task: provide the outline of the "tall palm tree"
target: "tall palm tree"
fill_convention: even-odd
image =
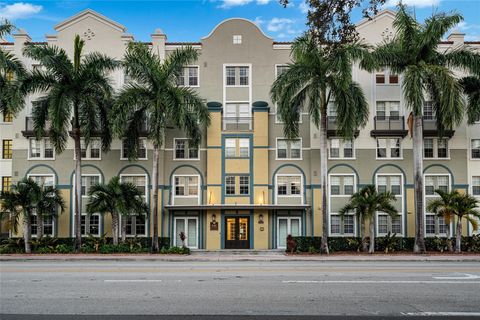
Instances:
[[[7,52],[0,48],[0,114],[7,113],[13,114],[23,107],[24,100],[19,90],[19,86],[21,79],[25,73],[25,69],[20,60],[11,53]],[[7,21],[0,21],[0,39],[6,35],[11,33],[15,28],[15,27]]]
[[[466,76],[459,81],[462,86],[464,94],[467,96],[467,116],[468,124],[471,125],[475,123],[480,120],[480,76]]]
[[[41,185],[40,191],[38,197],[38,201],[35,209],[37,218],[37,239],[42,239],[44,230],[43,223],[45,217],[50,217],[53,219],[57,214],[57,210],[60,206],[61,212],[62,214],[65,209],[65,201],[61,195],[60,190],[52,186],[42,187]]]
[[[378,193],[375,185],[369,185],[364,187],[359,191],[352,195],[349,201],[339,212],[341,216],[343,216],[353,211],[356,215],[364,219],[369,220],[370,242],[369,249],[369,253],[374,253],[375,243],[375,217],[378,212],[383,212],[388,214],[392,218],[398,217],[398,211],[391,203],[396,200],[395,195],[389,192]],[[365,241],[363,237],[361,241]]]
[[[381,66],[388,68],[397,74],[403,74],[402,90],[406,107],[411,110],[411,129],[413,137],[413,162],[415,197],[416,230],[414,252],[425,252],[424,229],[423,166],[423,108],[425,100],[431,100],[436,115],[439,132],[443,136],[443,131],[459,124],[462,120],[464,113],[464,104],[461,95],[461,86],[451,70],[455,68],[479,74],[480,67],[480,56],[465,47],[444,51],[440,51],[438,47],[447,32],[464,19],[460,14],[436,14],[425,20],[425,24],[420,24],[404,5],[400,4],[393,24],[396,34],[392,41],[380,45],[373,53],[374,60]]]
[[[455,205],[456,199],[459,195],[459,193],[456,189],[450,192],[445,192],[439,189],[435,191],[440,197],[431,201],[427,204],[427,211],[434,213],[439,217],[444,218],[445,223],[447,226],[446,234],[447,238],[447,248],[449,252],[453,251],[451,239],[450,230],[451,223],[454,219],[455,213]]]
[[[471,195],[467,194],[458,194],[455,198],[454,209],[453,213],[457,216],[456,233],[456,239],[455,252],[460,254],[461,250],[462,228],[462,219],[467,220],[472,226],[475,231],[478,227],[478,223],[476,219],[480,218],[479,202],[476,198]]]
[[[328,212],[327,192],[328,188],[327,145],[327,108],[330,103],[335,104],[337,111],[336,123],[338,135],[346,139],[353,139],[355,130],[366,125],[368,118],[368,106],[363,92],[358,83],[352,81],[352,68],[355,61],[365,58],[368,54],[367,46],[357,43],[341,45],[332,50],[326,50],[315,42],[314,38],[307,34],[296,39],[292,46],[292,53],[293,63],[276,79],[271,88],[271,100],[278,105],[278,111],[284,123],[284,134],[287,139],[293,139],[298,137],[300,115],[303,110],[307,110],[314,125],[320,128],[320,174],[322,193],[322,203],[323,231],[321,243],[321,252],[328,253]]]
[[[57,152],[63,152],[67,144],[70,129],[74,141],[75,167],[74,209],[75,213],[75,251],[80,252],[81,242],[81,139],[82,137],[87,148],[93,135],[100,136],[103,151],[108,150],[112,139],[109,128],[108,117],[112,88],[108,78],[108,73],[117,67],[118,63],[105,55],[98,53],[83,55],[84,41],[77,35],[74,40],[73,60],[68,57],[65,50],[54,46],[42,45],[27,45],[24,51],[24,55],[41,63],[44,70],[37,69],[28,74],[23,83],[23,91],[27,93],[39,93],[43,95],[33,103],[33,119],[35,132],[38,137],[45,136],[45,126],[48,120],[50,123],[49,136]]]
[[[142,194],[133,183],[126,182],[122,182],[118,176],[114,176],[107,184],[96,184],[92,186],[89,192],[89,202],[87,205],[87,213],[92,214],[99,211],[102,214],[109,213],[112,218],[113,244],[117,246],[119,235],[119,217],[122,217],[122,241],[125,241],[126,235],[126,218],[131,215],[144,215],[148,214],[148,207],[142,198]]]
[[[41,190],[41,187],[34,181],[32,179],[24,178],[12,187],[10,191],[2,191],[0,194],[0,198],[2,211],[0,213],[0,219],[9,219],[11,227],[15,233],[18,231],[18,226],[21,219],[23,222],[23,234],[26,253],[31,253],[31,248],[30,244],[31,236],[31,219],[35,211]]]
[[[177,86],[177,79],[180,75],[183,67],[196,61],[199,53],[191,47],[175,50],[164,61],[145,45],[138,43],[131,43],[127,49],[124,60],[125,73],[133,80],[120,91],[113,109],[113,127],[116,134],[120,137],[124,137],[129,159],[137,159],[137,151],[139,147],[140,125],[146,118],[148,125],[148,138],[153,145],[152,192],[153,229],[152,242],[152,252],[159,251],[158,234],[158,178],[160,149],[163,143],[167,125],[172,125],[186,132],[193,147],[200,142],[203,127],[210,125],[210,117],[206,105],[197,93],[190,88]]]

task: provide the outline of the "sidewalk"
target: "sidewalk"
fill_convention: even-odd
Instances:
[[[243,261],[275,262],[290,261],[314,261],[318,262],[339,261],[352,261],[356,262],[363,261],[442,261],[451,262],[455,261],[480,262],[480,254],[447,254],[443,255],[439,254],[425,254],[421,255],[405,254],[396,254],[388,255],[380,254],[370,255],[360,254],[356,255],[352,254],[310,255],[287,255],[282,252],[271,252],[267,254],[250,254],[246,253],[233,255],[223,252],[195,252],[190,255],[140,254],[80,254],[76,255],[72,254],[22,254],[0,255],[0,262],[5,261],[53,261],[57,260],[66,261],[160,261],[183,262],[189,261],[196,262],[220,262]]]

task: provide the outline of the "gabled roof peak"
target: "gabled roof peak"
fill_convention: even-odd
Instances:
[[[97,20],[116,29],[121,32],[126,32],[126,27],[116,22],[97,12],[91,9],[86,9],[56,25],[54,28],[57,32],[60,31],[76,22],[77,21],[83,19],[87,17],[92,17]]]

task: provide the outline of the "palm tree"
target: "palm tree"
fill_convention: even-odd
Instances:
[[[12,186],[11,191],[2,191],[0,195],[1,206],[2,210],[0,213],[0,219],[9,219],[11,227],[15,233],[18,231],[18,226],[21,218],[23,221],[23,234],[25,246],[25,253],[31,253],[30,238],[31,240],[31,219],[35,211],[41,190],[41,187],[34,181],[32,179],[24,178],[15,185]]]
[[[81,240],[81,138],[83,138],[86,148],[89,144],[93,135],[98,135],[101,140],[101,144],[104,151],[108,150],[112,139],[107,116],[109,108],[112,90],[107,73],[117,67],[118,63],[105,55],[98,53],[83,54],[84,41],[77,35],[74,40],[73,61],[68,57],[66,51],[58,47],[45,45],[27,45],[24,51],[24,55],[41,63],[44,70],[37,69],[27,75],[23,83],[23,91],[27,93],[42,92],[42,96],[33,103],[33,119],[35,131],[37,137],[45,136],[45,126],[48,120],[50,123],[49,136],[57,152],[61,153],[65,149],[69,135],[69,129],[74,140],[75,168],[74,208],[75,212],[75,251],[80,252]]]
[[[368,54],[368,47],[359,43],[339,45],[328,51],[316,43],[313,37],[305,35],[296,39],[292,46],[292,53],[293,63],[276,79],[271,88],[271,100],[278,105],[278,111],[284,123],[284,134],[287,139],[293,139],[298,137],[300,115],[302,110],[307,110],[314,125],[320,128],[320,174],[322,193],[322,203],[323,231],[320,250],[324,253],[328,253],[328,217],[327,192],[328,188],[327,145],[327,108],[329,104],[334,104],[337,110],[336,125],[338,135],[346,139],[353,139],[355,130],[366,125],[368,118],[368,106],[363,92],[359,85],[352,80],[352,69],[354,61],[365,58]]]
[[[353,212],[362,219],[368,219],[369,221],[370,240],[369,253],[374,253],[375,241],[375,217],[378,212],[383,212],[388,214],[392,218],[398,217],[398,210],[392,205],[392,201],[396,201],[395,195],[390,192],[378,193],[375,185],[369,185],[364,187],[359,191],[352,195],[349,202],[339,212],[341,216],[343,216],[348,213]],[[362,241],[364,241],[364,236],[362,230]]]
[[[23,97],[19,90],[19,86],[21,79],[25,73],[25,69],[20,60],[11,53],[7,52],[0,48],[0,114],[7,113],[13,114],[21,108],[23,107]],[[16,28],[7,21],[0,21],[0,40],[4,36],[11,33]]]
[[[422,24],[418,23],[415,18],[401,3],[393,24],[396,34],[392,41],[380,45],[373,53],[373,58],[380,66],[388,68],[395,73],[403,75],[402,89],[406,106],[411,112],[411,129],[413,137],[413,162],[415,197],[416,230],[414,252],[425,252],[424,229],[423,168],[422,158],[423,146],[423,107],[426,100],[431,100],[437,119],[437,125],[441,137],[445,128],[451,128],[461,122],[464,114],[464,104],[461,95],[461,86],[451,70],[455,68],[479,74],[480,66],[480,56],[472,52],[466,47],[444,51],[438,51],[439,44],[449,30],[463,20],[462,16],[456,13],[448,14],[441,13],[433,15]]]
[[[133,183],[126,182],[122,182],[118,176],[114,176],[107,184],[96,184],[92,186],[89,192],[89,202],[87,205],[87,213],[92,214],[98,212],[103,214],[110,213],[112,218],[113,244],[118,246],[119,230],[119,216],[122,216],[122,241],[126,241],[126,218],[134,214],[139,214],[144,215],[148,213],[148,207],[142,198],[142,194]]]
[[[453,251],[452,246],[450,231],[450,225],[454,218],[455,214],[455,205],[456,199],[459,195],[459,193],[456,189],[450,192],[445,192],[439,189],[435,191],[441,198],[430,201],[427,205],[427,211],[429,212],[436,213],[437,216],[444,218],[445,223],[447,226],[446,232],[447,240],[447,247],[449,252]]]
[[[45,217],[55,217],[57,214],[57,210],[59,206],[62,214],[65,209],[65,201],[61,195],[60,190],[56,188],[51,186],[46,187],[41,187],[39,192],[37,206],[36,205],[37,225],[37,239],[41,239],[43,236],[43,222]]]
[[[474,230],[478,229],[478,223],[476,219],[480,218],[479,206],[478,205],[478,200],[474,197],[468,194],[459,194],[455,197],[454,204],[454,208],[453,213],[457,216],[456,235],[456,239],[455,252],[460,254],[461,250],[462,228],[462,219],[465,218],[468,222],[472,224]]]
[[[172,125],[185,131],[190,140],[192,146],[198,145],[201,138],[203,126],[208,126],[210,122],[210,117],[205,103],[192,88],[177,86],[177,79],[181,74],[183,66],[193,63],[198,57],[198,52],[191,47],[175,50],[164,61],[144,44],[132,43],[127,49],[124,59],[125,72],[133,80],[121,90],[113,109],[113,127],[116,134],[120,137],[124,137],[129,159],[136,159],[139,145],[140,125],[146,118],[148,125],[148,138],[153,144],[154,149],[152,175],[152,212],[153,223],[152,252],[159,251],[158,234],[158,179],[159,151],[163,143],[167,125]]]
[[[462,86],[464,94],[467,96],[467,112],[468,124],[472,125],[478,121],[480,121],[480,77],[476,76],[468,76],[461,79],[460,83]]]

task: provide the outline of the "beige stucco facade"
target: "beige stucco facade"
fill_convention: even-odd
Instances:
[[[96,182],[104,182],[115,176],[130,179],[144,189],[145,201],[151,206],[151,188],[159,188],[159,235],[171,238],[171,244],[179,244],[178,233],[183,230],[187,235],[187,245],[193,248],[216,250],[228,248],[271,249],[284,247],[286,235],[320,236],[324,227],[328,228],[331,236],[355,236],[359,234],[358,222],[355,218],[339,219],[338,210],[359,187],[372,183],[396,193],[399,216],[395,221],[380,214],[375,221],[377,235],[381,236],[390,231],[404,237],[413,237],[415,231],[412,152],[412,142],[405,129],[409,111],[404,108],[401,86],[402,77],[383,71],[372,74],[354,67],[353,76],[363,89],[370,107],[370,120],[351,144],[336,138],[333,129],[329,137],[329,225],[323,227],[321,207],[319,131],[309,120],[308,114],[302,114],[299,140],[295,142],[283,140],[283,128],[269,95],[270,87],[283,66],[290,62],[290,43],[276,42],[251,21],[235,18],[220,22],[210,34],[196,42],[186,43],[167,42],[167,36],[159,29],[155,30],[148,45],[163,58],[178,48],[191,45],[201,53],[198,61],[186,68],[184,84],[192,86],[208,102],[212,124],[207,128],[197,153],[189,149],[183,132],[168,128],[161,152],[159,186],[151,186],[152,146],[147,140],[146,157],[135,161],[123,160],[121,140],[115,140],[109,152],[98,152],[92,146],[86,149],[87,158],[82,161],[85,188]],[[11,122],[0,122],[0,140],[12,140],[12,159],[0,159],[0,178],[11,177],[14,182],[26,176],[45,178],[62,190],[68,209],[56,219],[49,231],[59,237],[72,237],[74,229],[72,203],[74,174],[73,139],[63,153],[46,156],[46,144],[42,140],[38,146],[33,142],[27,119],[37,95],[28,97],[25,109]],[[475,193],[476,182],[480,183],[480,160],[474,151],[480,138],[480,124],[468,126],[463,122],[445,142],[437,137],[435,126],[425,135],[432,144],[432,158],[428,150],[424,163],[426,185]],[[46,44],[59,46],[71,55],[74,35],[79,34],[85,41],[86,52],[98,51],[121,60],[127,44],[134,39],[122,25],[88,9],[55,26],[56,34],[46,36]],[[393,11],[386,10],[370,21],[362,21],[357,25],[360,36],[367,42],[374,45],[393,35]],[[111,236],[111,218],[107,215],[83,218],[84,233]],[[21,31],[14,35],[14,42],[0,43],[2,49],[13,51],[29,69],[37,67],[35,62],[22,56],[22,47],[30,40],[26,32]],[[151,216],[143,220],[134,218],[128,221],[129,236],[150,236],[152,232]],[[464,35],[455,33],[438,47],[441,51],[464,44],[479,51],[480,43],[464,42]],[[425,213],[427,236],[443,235],[446,229],[439,220]],[[120,89],[126,80],[120,68],[110,75],[115,88]],[[470,226],[465,225],[464,234],[474,233]],[[328,113],[334,118],[334,109]],[[88,199],[84,197],[82,208]]]

